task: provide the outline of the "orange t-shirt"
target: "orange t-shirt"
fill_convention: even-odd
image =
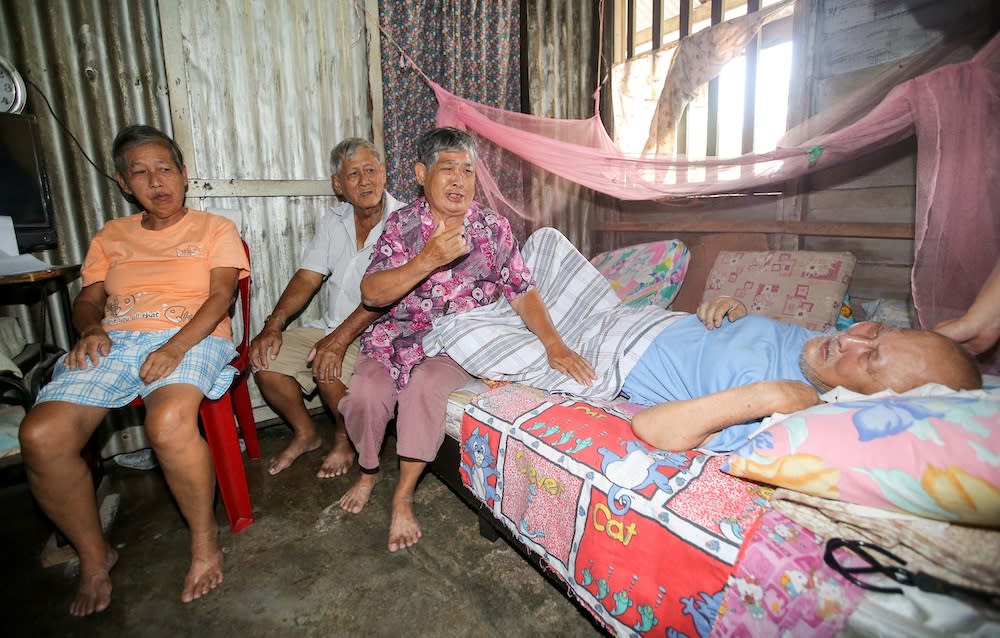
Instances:
[[[103,281],[107,299],[103,324],[105,330],[156,331],[180,328],[187,324],[208,298],[211,269],[219,267],[239,268],[241,279],[249,276],[249,266],[236,225],[226,218],[191,209],[179,222],[163,230],[147,230],[141,226],[141,213],[109,221],[93,238],[81,270],[83,287]],[[227,315],[211,334],[232,340],[230,320]]]

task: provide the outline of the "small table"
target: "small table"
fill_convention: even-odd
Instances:
[[[58,346],[68,351],[73,340],[72,305],[69,297],[68,284],[79,277],[81,266],[77,265],[54,265],[42,270],[4,275],[0,275],[0,288],[15,287],[39,289],[51,302],[51,295],[55,293],[59,307],[57,312],[52,312],[51,327],[53,339]],[[44,341],[46,335],[42,334],[40,339]]]

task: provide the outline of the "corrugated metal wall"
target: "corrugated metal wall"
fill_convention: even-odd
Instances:
[[[178,139],[191,138],[187,169],[193,181],[189,204],[207,209],[237,209],[243,212],[243,235],[251,247],[254,277],[253,317],[259,321],[268,313],[294,271],[304,243],[311,237],[315,222],[333,202],[329,178],[329,151],[338,140],[349,135],[371,136],[365,21],[351,3],[324,1],[212,3],[160,1],[166,60],[182,60],[182,65],[168,63],[171,91],[171,105]],[[318,316],[320,304],[314,303],[306,315]],[[171,30],[178,29],[183,38],[172,37]]]
[[[117,129],[131,122],[149,123],[171,133],[183,148],[191,182],[188,203],[193,208],[238,210],[242,215],[242,231],[252,250],[254,327],[267,314],[294,271],[304,243],[311,237],[316,221],[334,201],[329,182],[329,148],[346,135],[372,136],[372,111],[368,75],[368,39],[364,14],[354,3],[317,0],[205,2],[172,0],[109,3],[103,0],[5,0],[0,3],[0,54],[15,64],[25,78],[45,93],[59,119],[80,142],[82,152],[52,116],[39,91],[29,86],[27,110],[39,115],[61,241],[58,249],[45,255],[53,263],[80,263],[92,235],[107,219],[131,212],[114,184],[86,161],[84,151],[104,173],[112,174],[110,146]],[[318,316],[320,299],[305,314]]]
[[[0,4],[0,53],[16,66],[28,85],[26,112],[37,114],[43,139],[60,243],[59,249],[43,254],[52,263],[80,263],[92,234],[109,218],[122,213],[125,203],[113,181],[100,172],[111,174],[110,146],[117,128],[130,121],[143,121],[169,129],[167,94],[155,1],[111,4],[100,0],[37,3],[31,0],[6,0]],[[37,338],[37,321],[21,321],[32,339]]]
[[[572,0],[524,0],[526,41],[523,45],[527,72],[529,112],[535,115],[555,118],[586,119],[594,114],[593,94],[598,82],[595,48],[599,27],[596,5]],[[591,224],[597,211],[594,192],[547,172],[535,169],[532,173],[530,199],[547,202],[538,210],[550,210],[552,215],[538,221],[535,226],[553,226],[560,230],[586,255],[592,254]]]

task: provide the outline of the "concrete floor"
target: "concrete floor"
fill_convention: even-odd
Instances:
[[[216,508],[226,560],[225,583],[206,597],[186,605],[179,601],[180,586],[188,565],[188,533],[158,470],[136,471],[105,463],[111,487],[121,496],[119,511],[108,537],[121,556],[112,574],[114,590],[111,608],[91,618],[74,619],[66,612],[78,578],[75,563],[42,568],[39,559],[49,533],[18,471],[4,471],[0,487],[0,535],[5,591],[0,600],[0,628],[4,636],[354,636],[598,636],[602,633],[563,593],[502,540],[492,543],[479,536],[477,516],[434,476],[427,475],[417,490],[417,513],[425,531],[422,541],[409,550],[391,554],[385,549],[389,501],[397,473],[395,455],[387,452],[383,461],[389,476],[376,487],[370,505],[358,516],[347,515],[334,504],[355,476],[323,481],[313,478],[324,452],[312,452],[276,478],[266,475],[266,460],[282,449],[291,436],[286,426],[261,429],[263,460],[246,463],[256,522],[237,536],[229,533],[221,503]]]

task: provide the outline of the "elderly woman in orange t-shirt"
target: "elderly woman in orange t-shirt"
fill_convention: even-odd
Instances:
[[[110,409],[126,405],[140,395],[146,407],[145,428],[172,493],[191,532],[191,564],[180,594],[185,603],[205,595],[223,580],[223,562],[213,510],[214,478],[210,453],[198,430],[198,410],[203,397],[219,398],[229,386],[235,371],[229,364],[235,354],[228,312],[236,296],[238,279],[249,275],[249,267],[236,226],[225,218],[186,208],[187,175],[180,149],[170,137],[150,126],[128,126],[120,131],[113,144],[116,179],[125,196],[142,207],[140,213],[109,221],[94,237],[82,266],[83,287],[73,306],[73,322],[80,336],[20,426],[20,442],[29,485],[42,509],[74,546],[80,558],[80,585],[69,612],[80,617],[107,609],[111,596],[110,571],[118,557],[102,534],[89,472],[79,453]]]

